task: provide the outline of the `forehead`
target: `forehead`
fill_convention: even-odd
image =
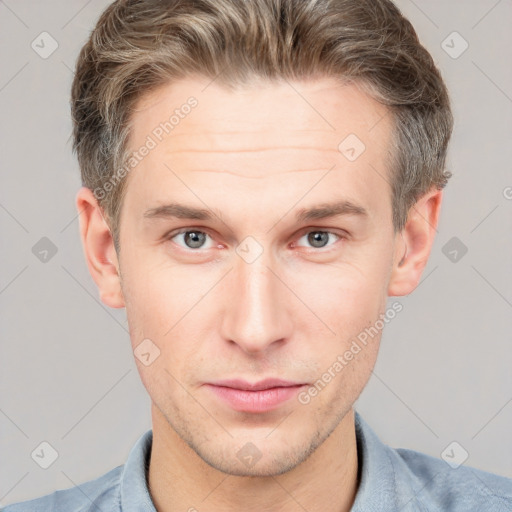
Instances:
[[[352,200],[358,193],[360,200],[370,199],[377,191],[388,198],[391,189],[387,177],[391,135],[391,120],[386,108],[368,96],[353,84],[345,84],[330,78],[298,82],[264,83],[231,91],[205,78],[193,78],[167,85],[141,98],[133,115],[129,147],[130,151],[138,151],[149,142],[151,148],[129,173],[126,201],[134,195],[146,206],[152,206],[180,190],[194,200],[190,192],[201,190],[212,198],[216,189],[242,193],[250,191],[261,207],[266,196],[271,200],[280,200],[274,189],[282,190],[283,194],[292,187],[288,201],[303,188],[309,187],[330,170],[327,176],[311,195],[341,187]]]
[[[211,80],[199,78],[178,81],[162,87],[140,99],[132,117],[131,143],[139,141],[172,118],[171,125],[172,136],[168,142],[168,146],[183,145],[185,137],[189,137],[187,147],[195,142],[198,147],[203,141],[211,145],[229,147],[231,143],[251,142],[251,137],[258,135],[258,141],[267,147],[278,146],[288,140],[299,140],[303,138],[316,142],[323,141],[328,148],[338,150],[337,144],[344,135],[352,132],[367,141],[371,132],[380,125],[373,135],[378,136],[389,127],[389,121],[387,109],[359,89],[357,85],[344,83],[331,78],[325,78],[300,82],[283,81],[278,83],[260,82],[233,90],[225,88]],[[194,98],[196,106],[190,109],[186,106],[190,98]],[[280,133],[280,138],[276,140],[275,134]],[[163,133],[170,136],[170,130]],[[192,133],[195,139],[190,139]]]

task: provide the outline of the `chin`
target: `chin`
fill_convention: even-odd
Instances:
[[[206,443],[198,447],[189,442],[189,445],[205,463],[217,470],[233,476],[268,477],[277,476],[289,472],[308,459],[322,441],[318,433],[315,433],[313,442],[306,444],[300,442],[295,446],[284,446],[282,440],[275,438],[273,442],[268,440],[257,440],[241,443],[232,439],[223,448],[217,445],[213,447]]]

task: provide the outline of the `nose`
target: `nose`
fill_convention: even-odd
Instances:
[[[224,339],[236,344],[245,352],[251,354],[263,353],[270,345],[284,342],[290,338],[293,326],[292,322],[290,292],[277,276],[271,260],[265,252],[255,261],[248,263],[242,258],[236,257],[233,270],[229,275],[225,290],[221,335]]]

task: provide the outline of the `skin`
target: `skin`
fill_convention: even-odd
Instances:
[[[130,173],[121,218],[120,255],[116,254],[108,225],[90,189],[81,188],[76,199],[85,256],[102,301],[113,308],[126,307],[133,350],[148,337],[161,353],[148,367],[135,358],[140,375],[152,401],[153,441],[148,481],[157,511],[343,511],[349,511],[357,491],[357,457],[353,405],[367,383],[375,363],[380,340],[380,332],[305,406],[295,397],[271,412],[239,413],[220,400],[203,384],[231,377],[253,382],[272,376],[313,385],[350,346],[359,333],[376,322],[385,311],[388,296],[408,295],[417,285],[432,247],[442,196],[441,190],[430,190],[411,209],[406,226],[399,234],[393,230],[389,160],[392,126],[387,110],[353,85],[343,85],[327,77],[300,83],[260,84],[234,92],[203,78],[195,77],[168,85],[141,98],[134,115],[130,146],[139,149],[154,128],[193,94],[199,103]],[[172,202],[216,211],[212,220],[143,217],[146,210]],[[344,200],[363,208],[367,214],[348,213],[335,217],[297,222],[295,215],[301,209]],[[349,161],[337,148],[348,134],[356,134],[367,148],[355,161]],[[249,468],[236,455],[248,442],[254,444],[261,458]],[[248,236],[255,240],[250,251],[263,250],[250,264],[236,252]],[[199,250],[175,231],[182,228],[207,234]],[[332,233],[316,244],[307,234],[318,231]]]

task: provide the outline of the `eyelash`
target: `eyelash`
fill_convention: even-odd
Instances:
[[[311,233],[327,233],[336,237],[337,237],[338,241],[348,238],[348,234],[343,232],[343,234],[323,229],[315,229],[307,228],[307,230],[300,232],[299,239]],[[196,229],[192,227],[187,227],[170,233],[164,236],[164,239],[169,241],[181,234],[189,232],[202,233],[212,238],[208,232],[200,229]],[[335,243],[319,248],[309,247],[310,251],[319,253],[328,251]],[[200,252],[208,250],[200,248],[196,249],[184,247],[178,244],[177,245],[182,249],[188,252],[200,253]]]

